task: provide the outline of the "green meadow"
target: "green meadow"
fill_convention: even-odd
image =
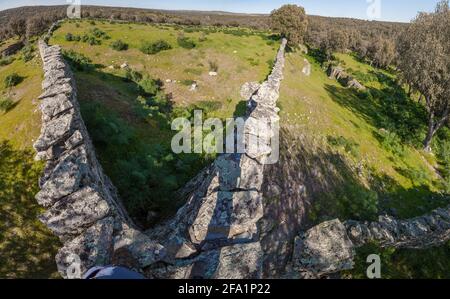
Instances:
[[[292,145],[292,150],[310,163],[299,165],[300,171],[318,167],[321,173],[320,179],[328,184],[317,183],[319,192],[312,195],[314,199],[309,216],[311,223],[317,223],[336,218],[342,219],[375,220],[379,214],[387,213],[401,219],[405,219],[418,216],[449,204],[448,187],[448,154],[444,151],[448,144],[450,132],[446,129],[435,139],[433,155],[421,150],[426,130],[426,116],[424,108],[413,99],[408,98],[402,87],[397,85],[395,74],[371,67],[350,54],[336,54],[336,59],[343,68],[367,87],[367,91],[357,91],[343,87],[335,80],[329,79],[324,68],[314,55],[306,55],[295,52],[288,55],[279,103],[281,110],[281,126],[294,134],[302,136],[302,144]],[[374,243],[358,250],[355,270],[346,272],[344,277],[365,278],[367,266],[365,259],[369,254],[378,253],[382,257],[384,278],[448,278],[450,242],[440,247],[427,250],[407,250],[381,249]],[[311,76],[306,76],[302,71],[306,64],[305,59],[311,63]],[[421,260],[428,260],[425,266]]]
[[[44,211],[33,198],[38,191],[38,180],[43,169],[43,164],[34,161],[34,152],[32,145],[39,135],[40,129],[40,114],[37,98],[41,92],[42,73],[40,59],[35,51],[30,60],[24,58],[23,51],[15,55],[9,64],[0,66],[0,100],[3,104],[7,100],[10,104],[0,111],[0,277],[7,278],[41,278],[58,277],[54,260],[54,256],[59,245],[58,241],[46,227],[37,220],[38,215]],[[5,79],[12,74],[17,74],[19,83],[11,87],[6,86]]]

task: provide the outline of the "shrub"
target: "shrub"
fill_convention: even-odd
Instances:
[[[87,70],[91,69],[92,65],[91,64],[91,60],[87,57],[82,54],[76,52],[72,50],[68,50],[68,51],[63,50],[63,54],[66,59],[71,65],[73,67],[77,70]]]
[[[382,147],[389,151],[398,156],[403,157],[405,153],[405,148],[402,143],[400,138],[396,133],[385,130],[380,130],[378,135],[381,143]]]
[[[29,45],[25,47],[21,50],[23,60],[26,62],[27,62],[33,59],[34,57],[34,50],[33,46]]]
[[[7,56],[7,57],[0,58],[0,66],[5,66],[11,64],[14,60],[15,59],[11,56]]]
[[[128,49],[128,44],[120,40],[117,40],[111,43],[111,48],[117,51],[124,51]]]
[[[107,33],[97,28],[95,28],[91,30],[92,35],[97,38],[109,39],[110,37],[106,34]]]
[[[347,219],[366,220],[375,220],[378,212],[378,205],[379,201],[378,194],[374,191],[369,190],[361,186],[355,185],[348,185],[338,194],[337,199],[337,206],[340,217]]]
[[[23,79],[23,78],[16,73],[13,73],[5,77],[4,82],[5,86],[8,87],[12,87],[17,85],[24,80]]]
[[[160,89],[162,85],[162,83],[160,80],[156,80],[148,77],[143,78],[145,79],[140,80],[139,85],[145,93],[149,94],[150,95],[156,95]]]
[[[68,41],[73,41],[74,39],[74,35],[71,33],[67,33],[65,36],[65,40]]]
[[[183,36],[179,36],[177,39],[177,42],[180,47],[187,49],[192,49],[196,47],[196,45],[194,41],[188,38]]]
[[[92,46],[95,45],[100,45],[101,43],[101,41],[92,36],[90,36],[87,41],[88,44]]]
[[[165,50],[169,50],[172,49],[171,45],[165,41],[163,40],[159,40],[155,42],[152,42],[144,41],[141,46],[140,49],[144,54],[153,55]]]
[[[126,71],[125,78],[128,81],[140,82],[143,78],[142,74],[138,72],[128,68]]]
[[[214,61],[209,61],[209,67],[211,72],[218,72],[219,68],[218,63]]]
[[[260,63],[258,59],[254,59],[253,57],[250,57],[246,59],[249,61],[249,62],[251,66],[258,66]]]
[[[14,103],[10,98],[6,98],[0,97],[0,111],[4,112],[8,112],[14,105]]]

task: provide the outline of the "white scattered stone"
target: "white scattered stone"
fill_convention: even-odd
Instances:
[[[190,89],[188,90],[192,91],[196,91],[198,86],[197,83],[193,83],[190,87]]]
[[[209,76],[216,76],[219,74],[217,72],[211,71],[210,73],[209,71]]]

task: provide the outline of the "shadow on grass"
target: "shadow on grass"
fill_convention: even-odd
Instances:
[[[179,198],[177,191],[212,161],[210,156],[199,154],[174,154],[171,148],[171,139],[177,132],[171,130],[171,119],[182,116],[189,118],[193,115],[190,109],[177,109],[173,107],[170,97],[166,98],[164,94],[153,95],[146,93],[139,84],[131,80],[92,69],[88,71],[79,71],[75,73],[76,80],[78,84],[78,94],[82,115],[94,144],[99,159],[106,173],[117,188],[127,210],[138,225],[144,228],[148,228],[174,215],[178,208],[183,204],[185,199]],[[218,103],[210,102],[199,103],[204,109],[215,108]]]
[[[363,119],[368,123],[379,129],[384,129],[393,132],[401,138],[402,142],[416,146],[420,146],[426,130],[426,111],[422,106],[409,99],[403,89],[395,83],[393,79],[380,72],[375,73],[379,82],[383,84],[383,88],[381,90],[374,88],[369,88],[365,91],[358,91],[326,84],[325,89],[333,100]]]
[[[359,172],[355,165],[351,165],[347,158],[337,152],[331,151],[325,147],[316,147],[309,139],[297,135],[289,129],[283,127],[280,136],[280,158],[279,163],[265,167],[264,181],[265,218],[272,220],[266,223],[262,247],[269,257],[265,262],[266,275],[282,272],[292,251],[292,243],[284,240],[292,240],[299,232],[324,221],[338,218],[343,221],[351,219],[356,220],[377,220],[378,215],[390,214],[398,218],[410,218],[428,213],[436,208],[447,206],[450,202],[450,197],[431,191],[429,187],[419,182],[415,188],[406,189],[399,185],[388,176],[378,174],[370,169],[364,169],[365,176],[370,178],[368,183],[363,183]]]
[[[43,212],[33,197],[38,191],[38,179],[41,173],[42,167],[33,160],[34,155],[31,151],[15,150],[9,142],[3,141],[0,145],[0,278],[43,278],[58,277],[54,257],[59,246],[59,241],[37,219],[38,215]]]

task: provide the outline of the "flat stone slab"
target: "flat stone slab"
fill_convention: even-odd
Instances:
[[[326,222],[312,228],[300,236],[296,238],[293,258],[294,266],[301,270],[304,269],[318,275],[329,274],[345,270],[352,269],[353,265],[354,250],[354,246],[347,234],[346,228],[338,219]]]
[[[70,241],[65,243],[63,247],[57,252],[56,259],[57,267],[60,274],[65,278],[81,278],[83,274],[93,266],[104,266],[110,264],[113,245],[113,238],[114,220],[112,217],[108,217],[99,221],[94,225],[88,229],[81,235]]]
[[[71,194],[80,189],[81,181],[86,175],[88,171],[86,154],[84,148],[80,147],[75,150],[63,159],[61,161],[54,169],[48,180],[43,183],[41,190],[35,197],[39,204],[45,207],[50,207],[62,198]]]
[[[204,199],[194,223],[190,226],[189,231],[192,243],[199,244],[205,241],[224,240],[237,238],[242,234],[244,239],[252,239],[254,233],[256,233],[256,222],[262,218],[263,214],[262,196],[256,191],[246,191],[234,192],[218,191],[210,194]]]
[[[86,187],[78,191],[59,201],[45,213],[38,218],[47,225],[52,232],[58,236],[65,237],[72,235],[79,235],[88,227],[97,221],[106,217],[111,212],[108,203],[103,199],[99,193],[90,187]]]

